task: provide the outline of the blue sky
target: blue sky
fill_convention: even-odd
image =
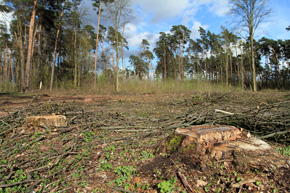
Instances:
[[[129,41],[130,50],[127,56],[137,51],[135,50],[143,39],[147,39],[153,48],[159,36],[159,32],[169,32],[172,26],[182,24],[192,31],[191,38],[195,39],[200,37],[199,36],[198,30],[201,25],[205,29],[218,34],[221,32],[221,25],[222,25],[230,29],[234,26],[230,25],[231,19],[227,14],[229,7],[229,0],[131,0],[131,4],[135,18],[135,19],[126,26],[125,37]],[[274,11],[271,17],[267,18],[267,22],[261,24],[256,33],[255,38],[258,39],[264,36],[273,39],[290,39],[290,32],[287,32],[285,28],[290,25],[289,15],[290,9],[290,0],[269,0],[269,7]],[[91,11],[88,11],[87,19],[94,26],[98,25],[95,12]],[[90,0],[84,0],[83,5],[85,8],[87,5],[89,10]]]

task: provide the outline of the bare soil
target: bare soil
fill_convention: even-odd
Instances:
[[[277,156],[267,155],[255,156],[256,164],[246,160],[236,159],[234,154],[232,158],[217,160],[205,155],[175,152],[159,152],[159,146],[176,128],[204,124],[216,124],[231,125],[248,130],[254,135],[259,136],[272,135],[266,138],[274,148],[289,145],[290,107],[290,94],[286,92],[261,92],[255,93],[243,92],[241,93],[222,93],[134,94],[67,95],[44,93],[29,95],[0,94],[0,192],[134,192],[271,192],[290,192],[289,180],[290,176],[289,168],[290,164],[289,158],[277,154]],[[27,117],[34,115],[50,115],[59,114],[67,116],[68,127],[50,127],[27,122]],[[216,109],[232,113],[233,115],[218,113]],[[183,178],[187,179],[188,185],[184,184]]]

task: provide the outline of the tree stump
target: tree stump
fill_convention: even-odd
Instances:
[[[218,125],[202,125],[200,126],[195,126],[187,128],[178,128],[163,141],[159,147],[160,153],[169,153],[171,154],[176,152],[180,154],[187,155],[198,155],[203,156],[207,155],[209,158],[213,158],[217,160],[226,159],[230,159],[234,157],[240,161],[243,160],[245,161],[254,160],[255,156],[257,158],[262,155],[274,155],[279,157],[274,149],[267,143],[261,140],[254,137],[249,137],[248,133],[237,128],[232,126]],[[239,154],[242,157],[237,158]]]
[[[62,127],[66,127],[67,125],[67,123],[66,116],[62,115],[50,115],[46,116],[32,116],[28,117],[28,118],[27,122],[32,123],[34,125],[42,125],[43,123],[47,126]]]

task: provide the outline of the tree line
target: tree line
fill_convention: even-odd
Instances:
[[[290,53],[289,40],[275,40],[264,38],[257,40],[253,39],[254,31],[249,31],[248,38],[243,40],[238,36],[228,29],[222,26],[220,35],[199,27],[200,39],[191,39],[191,31],[184,25],[173,25],[169,33],[161,32],[154,48],[150,51],[150,45],[147,39],[140,40],[138,54],[130,56],[126,63],[125,51],[129,46],[124,33],[126,25],[133,19],[132,10],[130,6],[130,0],[92,0],[98,26],[97,30],[85,20],[87,12],[81,5],[82,0],[56,0],[52,1],[38,0],[5,0],[0,6],[0,11],[3,19],[0,24],[0,46],[0,86],[1,92],[13,92],[20,91],[27,92],[38,88],[41,81],[47,89],[65,88],[67,89],[84,87],[97,89],[100,85],[105,84],[113,85],[115,90],[119,91],[119,81],[133,80],[135,79],[144,80],[191,79],[203,80],[230,85],[239,85],[243,89],[247,87],[256,90],[255,86],[269,88],[282,88],[289,89],[289,61]],[[13,12],[13,19],[11,20],[6,16]],[[235,6],[233,5],[232,13],[235,14]],[[106,18],[106,25],[101,25]],[[269,12],[264,12],[265,16]]]
[[[252,88],[253,79],[251,61],[251,50],[250,39],[244,41],[232,32],[222,26],[220,35],[199,27],[200,38],[194,40],[190,38],[190,31],[184,26],[180,25],[178,26],[173,26],[170,33],[160,32],[160,37],[154,49],[154,51],[158,59],[156,71],[157,76],[161,75],[163,79],[182,79],[189,76],[194,79],[207,80],[214,82],[241,86],[243,88]],[[290,40],[272,40],[264,37],[258,40],[254,40],[254,47],[255,66],[259,88],[285,88],[289,89],[289,68]]]

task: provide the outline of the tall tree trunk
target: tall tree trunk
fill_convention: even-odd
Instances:
[[[281,89],[281,73],[279,61],[278,56],[278,54],[274,51],[275,60],[277,61],[278,74],[277,81],[278,79],[278,83],[277,86],[278,84],[278,89]]]
[[[113,73],[115,74],[116,73],[115,70],[116,70],[115,67],[115,59],[114,46],[112,49],[112,58],[113,62],[112,60],[113,66]]]
[[[240,84],[240,69],[241,69],[238,63],[238,58],[236,59],[237,61],[236,65],[237,79],[237,83]]]
[[[229,78],[229,66],[228,55],[228,51],[226,54],[226,65],[225,69],[226,73],[226,85],[228,88],[229,84],[229,80],[228,82]]]
[[[2,83],[4,80],[4,71],[2,65],[0,65],[0,93],[2,90],[1,89]],[[2,63],[1,58],[2,60],[3,55],[2,57],[2,53],[1,52],[0,59],[1,64]]]
[[[9,61],[10,65],[11,73],[12,87],[14,93],[15,90],[15,83],[14,72],[13,68],[12,61],[11,53],[9,52],[8,51],[9,57]],[[11,51],[12,53],[12,50]]]
[[[253,91],[255,92],[257,91],[256,76],[255,60],[254,57],[254,44],[253,39],[253,35],[251,32],[250,36],[251,42],[251,55],[252,71],[252,77]]]
[[[101,60],[102,71],[103,73],[105,68],[103,59],[104,53],[104,38],[102,38],[102,47]]]
[[[100,20],[101,16],[101,2],[100,0],[99,8],[98,23],[97,31],[96,44],[95,57],[94,70],[95,68],[94,81],[94,90],[96,90],[97,76],[97,61],[98,47],[99,31]]]
[[[50,89],[51,92],[53,87],[54,72],[56,60],[56,55],[58,42],[60,30],[61,28],[61,23],[65,8],[65,6],[67,2],[67,0],[65,0],[64,7],[62,10],[61,14],[60,15],[59,22],[58,26],[57,31],[55,42],[53,56],[53,60],[51,74]]]
[[[238,60],[238,53],[237,49],[238,49],[237,45],[235,46],[236,50],[236,64],[237,78],[237,83],[240,84],[240,68]]]
[[[81,64],[78,65],[78,72],[77,77],[78,75],[77,87],[80,88],[81,84],[81,78],[82,68],[82,64],[84,62],[81,62]],[[82,55],[80,55],[80,61],[82,61]]]
[[[125,66],[124,68],[125,63],[124,56],[124,40],[123,36],[124,38],[125,26],[126,22],[124,20],[122,31],[121,47],[121,52],[122,62],[122,66],[123,70],[125,70]]]
[[[150,71],[151,59],[149,59],[148,66],[148,82],[150,79]]]
[[[205,74],[205,80],[207,80],[207,67],[205,57],[205,47],[204,43],[202,43],[203,55],[202,53],[203,57],[203,61]]]
[[[220,82],[223,83],[224,83],[223,74],[223,54],[221,54],[220,58],[221,62],[220,69]]]
[[[77,29],[78,25],[76,22],[75,28],[74,43],[74,85],[77,86],[77,69],[78,71],[77,64],[77,57],[78,59],[77,54],[77,45],[76,47],[77,41]]]
[[[119,53],[119,36],[117,28],[118,30],[118,23],[116,20],[115,24],[116,23],[115,27],[115,31],[116,47],[116,68],[115,83],[115,91],[118,92],[119,92],[119,58],[120,60]],[[117,21],[117,16],[116,19]]]
[[[241,80],[242,84],[241,82],[242,90],[244,90],[244,70],[243,57],[243,53],[241,53]]]
[[[230,51],[230,76],[231,84],[233,84],[233,65],[232,58],[232,54]]]
[[[211,69],[212,65],[212,57],[210,57],[209,64],[209,80],[211,80],[212,73]]]
[[[36,68],[35,66],[36,64],[33,65],[34,51],[35,47],[35,43],[36,35],[38,27],[39,20],[38,20],[36,25],[33,37],[33,41],[32,41],[33,43],[31,51],[31,57],[32,59],[30,69],[31,78],[31,82],[34,83],[35,83],[36,78],[34,71],[35,73],[35,68]],[[32,86],[31,87],[34,85],[32,83]],[[37,86],[37,83],[36,84]]]
[[[20,80],[19,84],[20,86],[20,90],[22,90],[23,91],[25,87],[25,43],[26,41],[23,42],[22,35],[21,25],[21,21],[20,18],[18,23],[17,21],[19,32],[19,41],[20,57],[20,77],[19,81]],[[24,39],[26,36],[26,32],[24,35]]]
[[[35,18],[36,6],[37,0],[34,0],[33,9],[30,22],[29,33],[29,38],[27,54],[26,71],[26,83],[25,92],[28,92],[30,87],[30,71],[31,59],[33,40],[33,36],[34,24]]]
[[[41,36],[42,26],[41,24],[39,28],[38,39],[38,54],[36,71],[37,83],[40,82],[40,70],[41,56],[42,56],[41,51],[41,43],[42,45]]]
[[[219,77],[221,84],[223,81],[223,77],[222,79],[223,72],[222,74],[223,63],[223,59],[222,48],[220,48],[220,74],[219,72],[220,75],[220,79]]]
[[[180,53],[180,67],[181,73],[180,71],[181,75],[181,76],[182,81],[184,77],[184,73],[183,60],[183,52],[184,40],[185,36],[184,38],[184,34],[183,32],[182,45],[181,43],[180,50],[181,50]]]
[[[5,50],[4,63],[3,77],[4,79],[5,90],[4,88],[5,92],[9,91],[8,90],[8,57],[7,59],[8,53],[8,47],[6,42]]]
[[[163,60],[164,66],[164,72],[163,70],[164,75],[163,76],[165,81],[167,78],[167,76],[166,67],[167,69],[166,64],[166,52],[165,45],[165,41],[163,42],[164,46]]]
[[[219,68],[218,70],[218,65],[217,65],[219,63],[216,63],[216,65],[215,64],[216,70],[216,82],[217,84],[219,79],[218,78],[218,74]],[[216,62],[217,62],[218,59],[216,57]]]

